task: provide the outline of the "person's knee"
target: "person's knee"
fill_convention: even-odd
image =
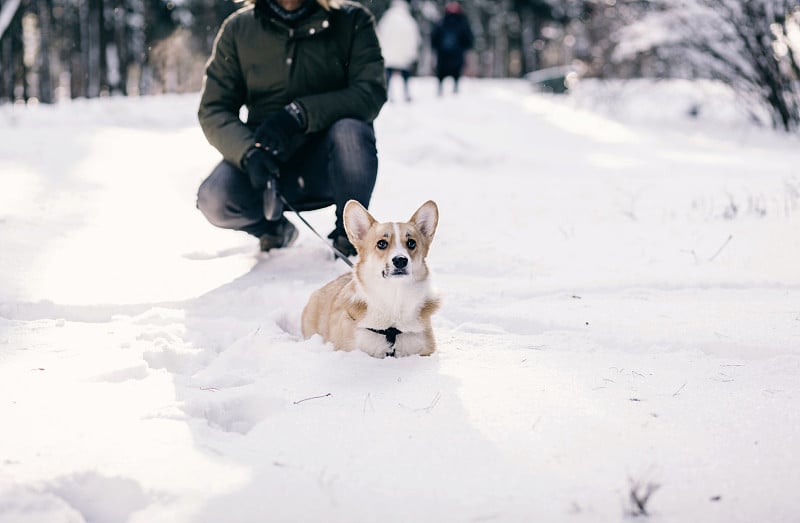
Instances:
[[[197,194],[197,207],[212,225],[220,227],[227,227],[232,214],[231,209],[232,202],[236,200],[236,185],[238,173],[235,167],[226,162],[221,162],[201,184]]]
[[[350,154],[356,154],[360,152],[370,155],[376,154],[375,145],[375,137],[372,125],[361,120],[350,118],[344,118],[337,121],[330,127],[329,134],[330,141],[333,148],[345,151]]]
[[[226,214],[226,201],[223,195],[219,191],[214,188],[214,184],[208,179],[201,184],[198,190],[197,199],[197,207],[211,224],[217,226],[223,226]]]
[[[353,188],[358,187],[371,187],[374,183],[377,173],[377,155],[374,131],[372,125],[360,120],[347,118],[339,120],[330,128],[329,135],[331,147],[331,157],[330,172],[334,183]]]

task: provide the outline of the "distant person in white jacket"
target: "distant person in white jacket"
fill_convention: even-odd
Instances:
[[[380,19],[376,29],[385,64],[387,92],[389,92],[389,83],[391,78],[395,73],[399,73],[403,80],[403,88],[406,101],[411,101],[409,86],[409,79],[417,63],[421,41],[419,26],[411,14],[409,5],[407,0],[392,0],[389,8]]]

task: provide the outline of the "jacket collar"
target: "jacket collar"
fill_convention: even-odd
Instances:
[[[347,0],[315,0],[316,2],[323,10],[328,11],[340,9],[347,3]],[[264,0],[244,0],[245,4],[253,5],[256,11],[261,11],[265,9],[264,3],[265,5],[266,1]]]
[[[298,9],[291,11],[285,9],[275,0],[261,0],[258,4],[259,8],[264,10],[264,13],[268,16],[275,17],[289,24],[294,25],[301,20],[310,16],[321,7],[313,0],[305,0]]]
[[[291,38],[308,38],[327,30],[330,26],[330,16],[329,12],[322,9],[318,9],[309,16],[291,25],[282,20],[272,13],[263,15],[267,23],[282,30],[287,32]]]

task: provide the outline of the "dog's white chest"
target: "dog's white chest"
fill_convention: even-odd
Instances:
[[[363,297],[367,305],[366,315],[360,323],[364,328],[385,329],[392,327],[396,328],[403,332],[421,332],[424,327],[420,313],[425,303],[429,298],[429,293],[427,285],[390,285],[374,290]]]

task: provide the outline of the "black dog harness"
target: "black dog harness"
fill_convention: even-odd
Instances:
[[[370,331],[379,334],[384,335],[387,341],[391,346],[391,351],[387,352],[385,356],[395,357],[395,352],[394,345],[396,341],[397,336],[403,332],[394,327],[390,327],[387,329],[380,329],[366,328]]]

